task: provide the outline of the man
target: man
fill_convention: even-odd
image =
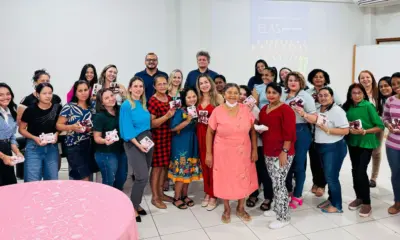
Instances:
[[[154,76],[158,75],[159,74],[164,75],[168,80],[168,75],[164,72],[158,70],[157,65],[158,67],[158,58],[156,54],[154,53],[148,53],[145,58],[145,61],[146,69],[142,71],[135,74],[135,76],[137,76],[143,79],[145,86],[145,90],[146,100],[148,101],[150,98],[154,93],[154,85],[153,87]]]
[[[219,74],[207,68],[210,62],[210,56],[208,52],[204,51],[199,51],[196,55],[197,60],[198,68],[190,72],[186,78],[185,87],[189,87],[196,88],[196,83],[197,79],[200,74],[205,73],[207,74],[213,79]]]

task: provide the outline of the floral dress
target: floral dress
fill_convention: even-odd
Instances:
[[[64,105],[61,111],[60,116],[67,118],[67,125],[72,125],[78,122],[83,123],[88,120],[92,121],[92,111],[91,113],[92,108],[84,109],[77,105],[77,103],[71,102],[65,105]],[[91,132],[86,131],[83,133],[79,133],[71,131],[69,132],[68,132],[66,136],[65,141],[66,146],[73,146],[78,144],[82,141],[90,139],[91,135]]]

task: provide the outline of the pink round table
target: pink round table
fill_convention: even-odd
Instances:
[[[64,240],[76,239],[93,240],[112,240],[116,239],[131,240],[137,240],[138,236],[134,210],[131,201],[123,192],[103,184],[81,181],[41,181],[0,187],[0,239],[31,240],[47,240],[51,239]]]

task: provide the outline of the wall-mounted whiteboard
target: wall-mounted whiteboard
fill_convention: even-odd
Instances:
[[[374,75],[377,81],[384,76],[390,76],[396,72],[400,72],[400,44],[392,44],[388,45],[375,45],[357,46],[356,49],[355,74],[355,81],[357,82],[358,74],[363,70],[367,70],[371,71]]]

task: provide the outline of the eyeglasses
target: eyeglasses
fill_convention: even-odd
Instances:
[[[159,60],[157,59],[146,59],[147,62],[157,62]]]

